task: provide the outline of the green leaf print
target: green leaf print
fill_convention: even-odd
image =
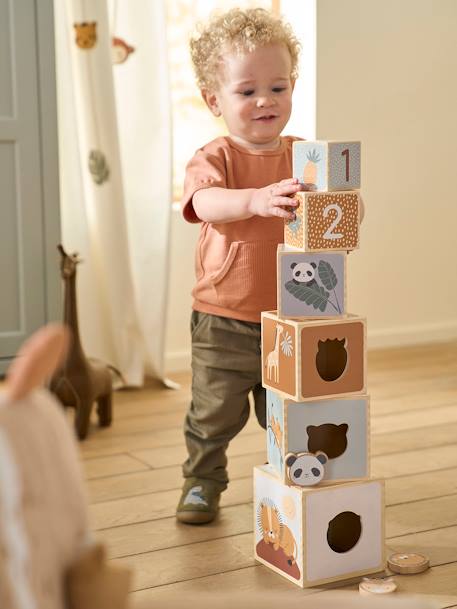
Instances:
[[[338,282],[337,277],[331,265],[327,262],[323,260],[320,260],[318,266],[318,271],[319,277],[327,290],[333,290]]]
[[[318,309],[322,312],[324,312],[327,305],[329,294],[323,287],[316,284],[310,287],[302,284],[298,284],[291,280],[286,283],[285,287],[293,296],[309,305],[313,305],[314,309]]]

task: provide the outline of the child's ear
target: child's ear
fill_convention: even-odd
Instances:
[[[219,106],[216,92],[205,89],[202,89],[201,92],[202,97],[208,107],[215,117],[221,117],[221,112]]]

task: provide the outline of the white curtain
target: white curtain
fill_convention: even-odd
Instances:
[[[103,360],[118,368],[130,386],[141,386],[146,372],[164,381],[164,351],[170,214],[171,210],[171,130],[164,3],[160,0],[111,0],[59,0],[55,5],[62,223],[62,241],[66,250],[79,252],[84,261],[78,268],[77,288],[81,337],[86,354]]]

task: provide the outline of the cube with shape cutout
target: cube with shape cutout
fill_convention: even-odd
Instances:
[[[294,141],[293,146],[293,177],[297,178],[311,190],[322,191],[355,190],[360,188],[361,145],[359,141],[346,142],[338,141]]]
[[[360,195],[354,191],[346,192],[299,192],[293,197],[300,204],[294,209],[295,215],[295,220],[285,220],[284,233],[284,243],[287,248],[309,252],[326,251],[350,251],[359,248],[360,204]]]
[[[300,321],[279,318],[276,311],[261,313],[262,353],[262,385],[295,401],[305,401],[343,396],[365,392],[366,378],[366,322],[362,317],[349,314],[343,318]]]
[[[331,484],[336,481],[346,481],[369,478],[369,397],[364,395],[328,400],[320,400],[305,402],[296,402],[282,397],[271,390],[266,391],[267,410],[267,455],[269,464],[273,467],[280,480],[287,484],[295,484],[292,471],[286,465],[287,453],[324,452],[328,460],[324,465],[324,476],[319,485]]]
[[[278,247],[277,262],[277,304],[279,317],[292,319],[341,317],[346,314],[346,264],[347,254],[340,252],[325,252],[317,253],[311,252],[289,251],[281,243]]]
[[[301,587],[308,587],[382,571],[385,567],[384,530],[384,483],[380,479],[304,488],[284,485],[277,477],[270,465],[254,467],[254,538],[255,556],[257,560]]]

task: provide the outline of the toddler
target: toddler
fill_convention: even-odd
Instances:
[[[222,15],[213,17],[190,43],[192,58],[201,94],[210,111],[225,122],[229,135],[217,138],[198,150],[187,165],[182,203],[183,216],[187,221],[202,224],[196,254],[196,285],[193,291],[193,309],[191,321],[192,347],[192,400],[185,421],[185,434],[188,458],[183,467],[184,485],[177,511],[177,520],[187,523],[204,523],[212,521],[217,513],[220,495],[228,483],[226,450],[229,443],[247,422],[249,415],[248,394],[252,391],[257,419],[262,427],[266,427],[265,390],[261,387],[260,312],[276,308],[276,246],[283,241],[283,219],[294,219],[293,202],[289,197],[304,188],[292,176],[292,142],[298,138],[280,135],[290,116],[300,46],[289,25],[262,9],[233,9]]]

